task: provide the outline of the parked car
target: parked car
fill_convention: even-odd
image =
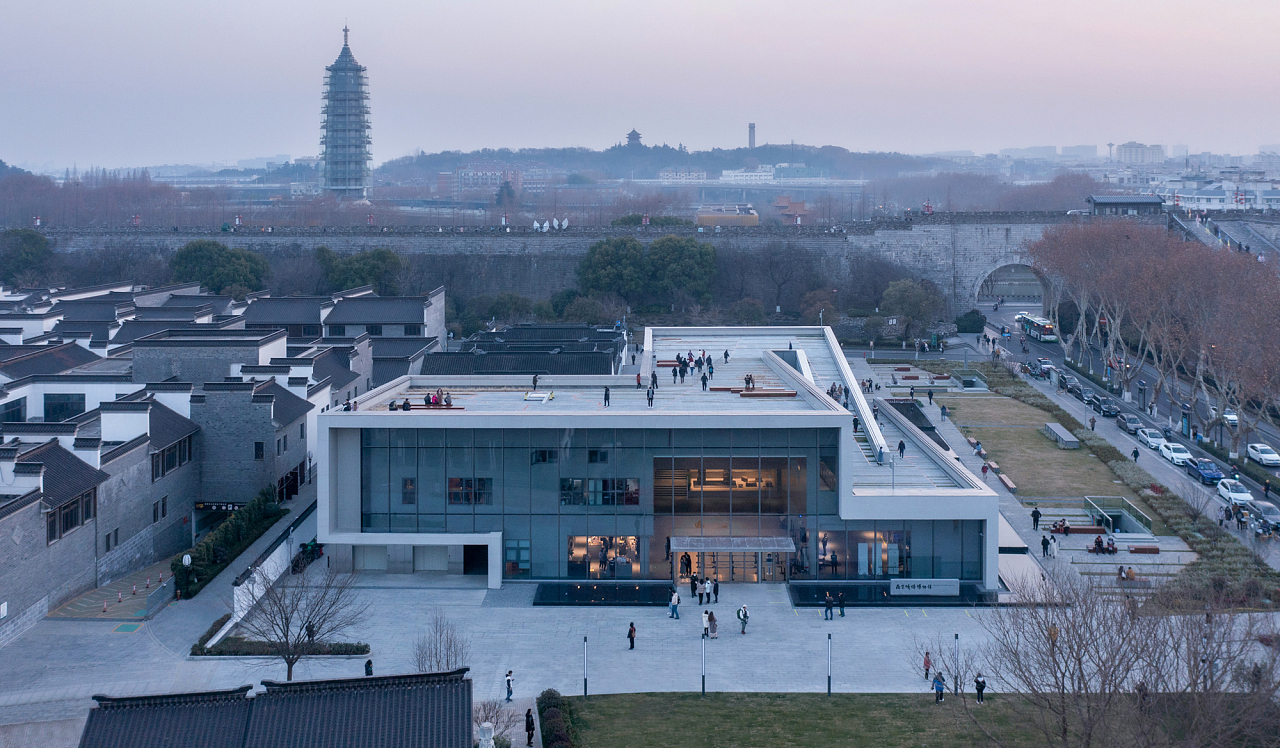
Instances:
[[[1160,431],[1156,429],[1139,429],[1136,433],[1139,441],[1151,449],[1158,450],[1166,443],[1166,441]]]
[[[1137,416],[1130,414],[1123,414],[1117,418],[1116,424],[1126,431],[1132,434],[1136,434],[1142,427],[1142,423]]]
[[[1191,453],[1184,447],[1180,444],[1172,442],[1166,442],[1159,447],[1161,456],[1168,460],[1175,465],[1183,465],[1188,461],[1192,459]]]
[[[1238,414],[1233,408],[1228,408],[1223,411],[1222,421],[1232,428],[1238,426]],[[1209,409],[1211,419],[1217,417],[1218,411],[1216,407],[1211,406]]]
[[[1092,404],[1092,408],[1105,417],[1113,417],[1119,415],[1120,411],[1114,401],[1109,398],[1094,396]]]
[[[1068,374],[1065,374],[1060,377],[1060,381],[1063,385],[1065,389],[1073,394],[1079,390],[1080,386],[1079,380],[1073,376]]]
[[[1218,482],[1217,491],[1219,496],[1234,505],[1246,505],[1253,501],[1253,497],[1247,488],[1241,482],[1231,479],[1223,479]]]
[[[1053,365],[1051,359],[1042,357],[1036,360],[1041,368],[1050,367],[1048,368],[1053,368]]]
[[[1252,501],[1248,506],[1250,512],[1258,516],[1269,524],[1269,526],[1273,529],[1280,525],[1280,509],[1274,505],[1266,502],[1256,501]]]
[[[1070,386],[1068,392],[1083,402],[1087,403],[1094,393],[1094,389],[1083,386],[1077,384],[1073,390]]]
[[[1205,485],[1213,485],[1225,477],[1223,473],[1213,461],[1206,458],[1193,458],[1185,461],[1184,466],[1188,475],[1194,477]]]
[[[1280,455],[1268,445],[1264,443],[1252,443],[1247,446],[1247,458],[1257,463],[1266,467],[1275,467],[1280,466]]]

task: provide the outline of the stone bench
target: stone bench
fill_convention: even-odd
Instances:
[[[1127,547],[1130,554],[1151,554],[1155,555],[1160,553],[1160,549],[1159,546],[1153,545],[1132,545]]]
[[[1116,579],[1118,586],[1124,588],[1152,588],[1154,585],[1151,579],[1138,577],[1133,580],[1125,579]]]
[[[1012,493],[1016,494],[1017,488],[1015,483],[1006,475],[1000,474],[998,477],[1001,483]]]
[[[462,410],[466,408],[455,405],[434,405],[418,404],[410,403],[410,410]],[[389,410],[404,410],[400,404],[393,407],[389,406]]]

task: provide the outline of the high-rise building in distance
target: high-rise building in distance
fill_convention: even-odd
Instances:
[[[323,181],[326,190],[341,198],[364,198],[370,171],[371,145],[366,68],[356,62],[348,44],[349,29],[344,28],[344,45],[334,64],[326,67],[321,148],[324,174]]]

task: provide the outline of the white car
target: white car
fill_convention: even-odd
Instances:
[[[1217,491],[1220,497],[1235,505],[1244,505],[1254,500],[1253,496],[1245,486],[1237,480],[1229,479],[1225,479],[1218,482],[1218,486]]]
[[[1238,414],[1233,408],[1228,408],[1223,411],[1222,419],[1224,423],[1231,427],[1238,427]],[[1211,418],[1217,416],[1217,407],[1210,407],[1210,414]]]
[[[1275,467],[1280,466],[1280,455],[1268,445],[1264,443],[1254,443],[1247,446],[1247,457],[1257,463],[1267,467]]]
[[[1139,441],[1150,449],[1159,450],[1166,442],[1159,430],[1155,429],[1139,429],[1136,435]]]
[[[1185,464],[1188,460],[1192,459],[1192,455],[1186,448],[1179,444],[1170,442],[1166,442],[1159,447],[1159,451],[1162,457],[1168,460],[1175,465],[1181,466]]]

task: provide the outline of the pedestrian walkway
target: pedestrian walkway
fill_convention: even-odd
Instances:
[[[166,559],[158,563],[81,595],[48,614],[48,618],[64,618],[118,620],[136,620],[147,616],[148,597],[165,585],[166,592],[170,597],[173,583],[170,567],[171,559]]]

